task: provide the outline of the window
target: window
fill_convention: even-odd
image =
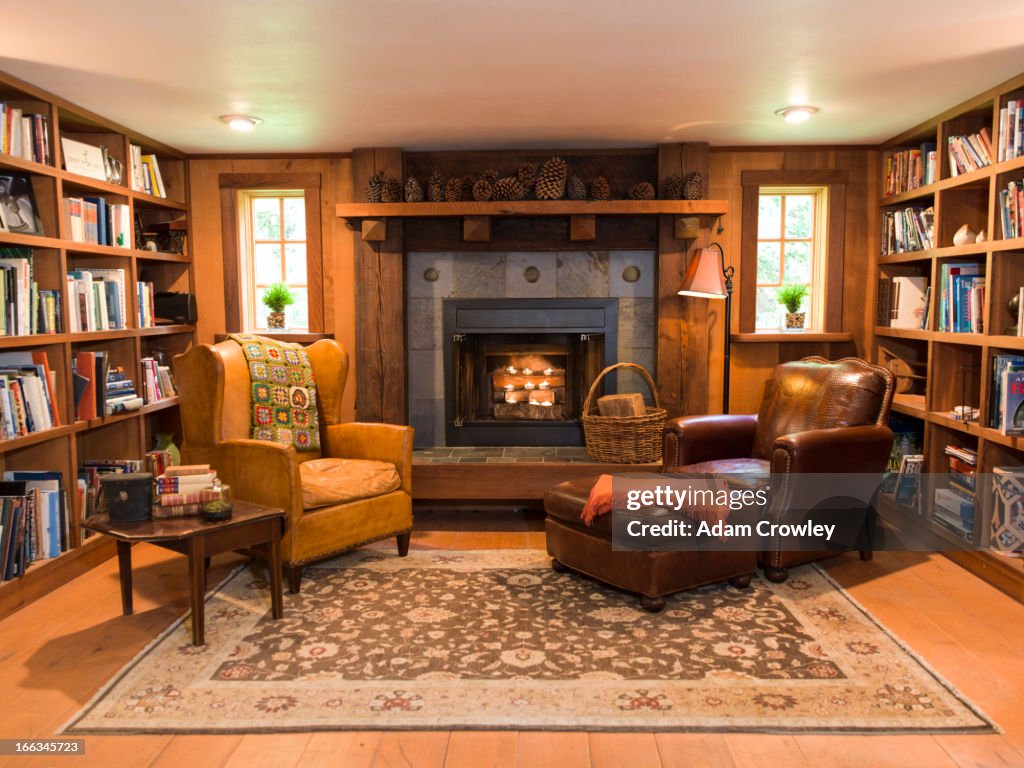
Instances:
[[[294,303],[285,308],[285,331],[309,331],[307,271],[306,215],[303,190],[241,190],[238,210],[242,211],[240,241],[243,296],[242,306],[244,327],[248,330],[267,331],[268,310],[260,300],[267,288],[274,283],[284,283],[294,296]]]
[[[827,189],[823,187],[809,188],[781,187],[776,188],[762,187],[759,192],[757,227],[756,330],[777,330],[784,326],[783,314],[786,310],[778,303],[778,293],[784,285],[805,286],[807,294],[800,309],[805,315],[804,328],[823,329],[824,239],[825,225],[823,219],[827,206]]]
[[[266,287],[276,282],[284,282],[295,296],[295,303],[285,308],[285,329],[273,329],[277,333],[322,334],[331,326],[324,312],[325,281],[321,234],[321,173],[221,173],[219,177],[224,273],[225,330],[229,333],[270,331],[267,322],[269,311],[260,301]]]
[[[846,194],[848,175],[847,170],[810,169],[806,170],[743,171],[741,175],[742,191],[741,248],[739,272],[739,333],[777,333],[785,329],[785,308],[778,304],[778,292],[787,285],[803,285],[809,290],[799,310],[805,313],[804,330],[825,333],[843,331],[843,288]]]

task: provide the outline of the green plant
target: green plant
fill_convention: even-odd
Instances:
[[[285,307],[294,303],[294,297],[292,293],[284,283],[279,282],[268,286],[261,298],[263,304],[269,308],[272,312],[283,312]]]
[[[790,314],[798,313],[804,298],[808,295],[809,291],[807,285],[792,284],[784,286],[778,290],[777,297],[778,303],[783,305]]]

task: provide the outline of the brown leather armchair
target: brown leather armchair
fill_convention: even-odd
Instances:
[[[399,555],[407,555],[412,525],[412,428],[385,424],[341,423],[341,402],[349,366],[348,353],[334,340],[320,340],[306,349],[316,378],[322,450],[297,452],[293,447],[250,438],[251,380],[241,345],[229,340],[213,345],[199,345],[174,360],[183,426],[185,460],[190,463],[210,463],[239,499],[286,509],[290,526],[280,545],[290,591],[299,591],[303,565],[376,540],[396,535]]]
[[[766,386],[758,415],[716,415],[681,417],[666,424],[664,471],[698,474],[797,475],[834,472],[871,474],[883,472],[891,450],[893,435],[887,424],[895,387],[891,371],[856,358],[846,358],[833,362],[817,356],[778,365]],[[759,554],[759,561],[769,581],[785,581],[790,567],[835,554],[831,552],[786,552],[783,542],[776,537],[769,548]],[[790,488],[765,514],[781,521],[786,513],[786,499],[799,489]],[[870,549],[861,549],[863,559],[870,558]]]

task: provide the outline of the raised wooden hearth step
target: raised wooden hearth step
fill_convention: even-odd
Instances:
[[[443,447],[415,450],[413,460],[413,495],[415,501],[490,501],[513,502],[540,500],[549,488],[567,480],[594,475],[628,472],[659,472],[661,464],[615,464],[596,461],[587,456],[584,447]]]

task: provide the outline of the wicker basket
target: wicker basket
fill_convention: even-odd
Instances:
[[[656,386],[648,373],[642,366],[632,363],[618,363],[604,369],[593,382],[584,404],[582,417],[587,452],[590,457],[598,461],[618,463],[656,463],[662,461],[663,433],[668,411],[660,407]],[[655,407],[646,407],[644,416],[618,417],[602,416],[591,413],[600,383],[604,376],[618,368],[632,368],[638,370],[647,381],[655,402]]]

